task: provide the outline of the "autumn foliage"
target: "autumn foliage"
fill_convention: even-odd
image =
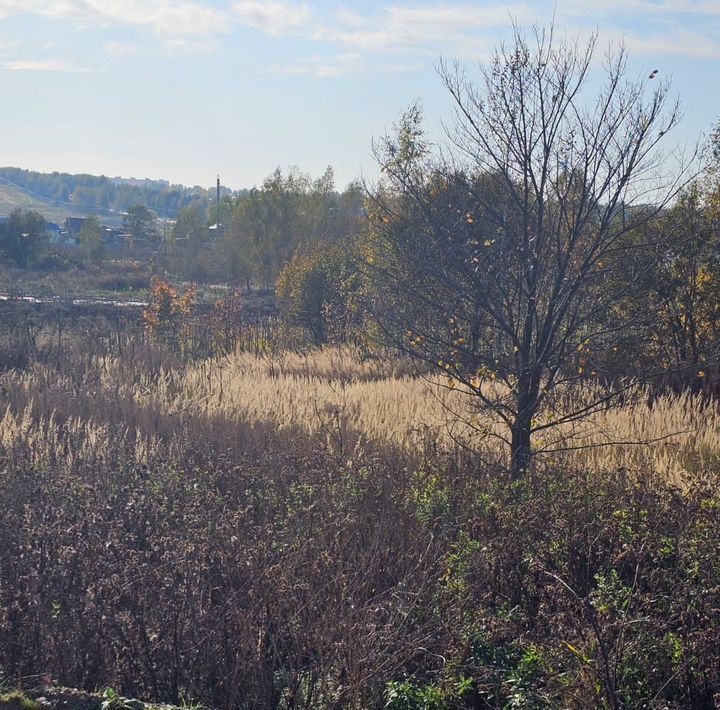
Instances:
[[[167,278],[156,278],[152,280],[148,306],[142,311],[142,318],[146,330],[152,338],[159,341],[163,340],[177,350],[182,350],[183,336],[187,334],[187,321],[192,312],[196,293],[195,287],[191,285],[184,292],[180,293],[172,286]]]

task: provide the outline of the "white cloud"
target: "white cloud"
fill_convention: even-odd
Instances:
[[[29,14],[73,21],[85,25],[111,26],[118,24],[128,24],[148,27],[157,34],[164,37],[191,36],[203,36],[227,32],[230,28],[227,12],[190,0],[155,0],[151,2],[136,0],[0,0],[0,19],[14,15]]]
[[[276,1],[265,3],[254,0],[243,0],[234,4],[234,11],[244,23],[276,37],[292,34],[321,43],[347,48],[348,52],[329,58],[312,57],[285,64],[272,65],[265,73],[294,75],[339,76],[365,68],[359,57],[375,53],[392,53],[399,52],[437,56],[446,53],[461,57],[487,58],[487,50],[494,42],[494,38],[482,37],[482,31],[506,26],[512,17],[522,17],[524,22],[534,18],[534,14],[528,5],[503,3],[488,7],[468,4],[426,6],[390,5],[373,14],[364,15],[341,7],[324,24],[317,19],[306,5],[295,6]],[[383,71],[408,72],[417,70],[419,64],[407,63],[384,64]]]
[[[342,25],[349,26],[362,26],[368,24],[368,18],[344,7],[336,8],[334,15],[337,22]]]
[[[459,47],[477,46],[481,41],[477,35],[478,31],[507,25],[512,17],[519,17],[525,22],[534,18],[535,14],[529,5],[523,2],[513,4],[501,3],[484,7],[477,4],[435,5],[422,7],[406,5],[390,5],[371,15],[366,15],[341,7],[323,24],[306,4],[293,4],[280,0],[240,0],[233,5],[234,13],[242,23],[276,37],[292,34],[323,42],[341,45],[362,51],[429,50],[429,45],[435,45],[431,52],[436,55],[438,46],[453,51]]]
[[[666,34],[654,34],[642,37],[635,34],[627,34],[622,37],[625,46],[635,54],[662,56],[673,55],[701,59],[720,59],[720,43],[697,33],[681,31],[674,31]]]
[[[25,4],[19,0],[0,0],[0,20],[4,19],[13,15],[20,14],[25,11]]]
[[[559,14],[579,15],[585,17],[592,15],[618,16],[618,14],[652,16],[672,15],[676,14],[706,16],[720,16],[720,3],[716,0],[564,0],[559,5]]]
[[[261,0],[241,0],[233,5],[233,9],[240,22],[244,24],[274,36],[280,36],[292,32],[305,31],[310,28],[314,20],[309,7],[304,4],[300,5],[278,1],[265,2]]]
[[[458,54],[472,53],[484,43],[478,32],[507,25],[513,17],[521,18],[523,22],[531,21],[537,14],[525,3],[512,4],[500,3],[496,5],[482,6],[476,4],[450,5],[437,5],[422,7],[403,5],[388,6],[375,15],[364,17],[346,10],[339,10],[336,14],[337,24],[330,28],[320,28],[316,33],[316,38],[338,43],[368,51],[429,50],[435,55],[439,49]]]
[[[115,41],[111,41],[106,43],[104,48],[106,53],[111,56],[121,57],[134,55],[138,53],[138,49],[137,45]]]
[[[12,71],[51,72],[88,73],[94,72],[91,68],[79,65],[69,60],[58,58],[53,59],[35,60],[21,60],[5,62],[1,64],[2,68]]]
[[[593,34],[598,40],[594,61],[598,66],[604,61],[608,50],[613,54],[619,47],[624,47],[631,58],[644,59],[650,63],[648,69],[658,67],[667,79],[673,74],[672,57],[684,57],[701,60],[712,59],[720,59],[720,36],[713,37],[698,31],[683,29],[663,22],[652,26],[644,25],[635,29],[624,30],[620,27],[608,27],[598,30],[576,24],[568,27],[563,31],[566,38],[576,39],[582,44],[588,41]]]

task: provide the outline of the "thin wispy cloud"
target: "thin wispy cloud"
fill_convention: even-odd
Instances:
[[[18,0],[0,0],[0,20],[5,19],[14,15],[21,14],[26,10],[26,4]]]
[[[507,25],[511,18],[521,16],[527,21],[535,16],[530,5],[501,3],[483,7],[473,4],[420,6],[408,5],[390,5],[373,14],[363,14],[343,8],[338,9],[330,19],[322,20],[314,15],[307,5],[298,5],[282,2],[261,2],[257,0],[243,0],[234,4],[235,14],[241,23],[276,37],[292,33],[316,41],[341,45],[367,51],[423,50],[428,45],[433,44],[445,47],[477,41],[476,34],[480,31]]]
[[[558,0],[559,15],[572,14],[586,17],[590,15],[597,16],[640,15],[647,18],[676,15],[720,16],[720,3],[715,0]]]
[[[445,53],[453,56],[487,58],[487,48],[496,43],[495,31],[508,26],[511,20],[520,21],[523,25],[544,20],[537,7],[522,3],[499,3],[482,6],[471,4],[418,6],[414,5],[391,5],[370,16],[343,9],[336,11],[334,22],[315,30],[314,38],[343,45],[367,52],[386,52]],[[703,17],[720,16],[720,0],[559,0],[557,6],[558,16],[572,17],[576,21],[583,17],[588,27],[595,27],[598,19],[609,16],[614,20],[622,16],[640,17],[646,21],[679,21],[679,17],[693,17],[701,23]],[[627,36],[628,46],[641,53],[652,53],[658,50],[689,57],[716,58],[720,49],[720,29],[717,25],[704,27],[705,33],[676,30],[658,31],[657,27],[647,28],[636,24]],[[602,34],[623,34],[621,29]]]
[[[558,4],[558,22],[567,29],[568,22],[575,25],[573,31],[579,36],[585,36],[602,22],[601,40],[621,43],[636,57],[650,56],[655,57],[670,56],[701,60],[720,58],[720,23],[707,21],[710,16],[720,16],[720,0],[710,2],[691,0],[602,0],[560,0]]]
[[[69,20],[82,25],[96,25],[108,27],[115,25],[134,25],[147,27],[156,34],[165,37],[208,35],[227,32],[231,29],[227,12],[196,2],[179,0],[155,0],[150,3],[139,0],[23,0],[0,0],[0,19],[18,15],[34,15],[57,19]]]
[[[623,35],[622,40],[627,48],[635,55],[668,55],[679,56],[697,59],[720,59],[720,42],[696,33],[681,31],[673,31],[665,34],[653,34],[643,37],[632,33]]]
[[[523,3],[501,3],[482,7],[475,4],[467,4],[418,6],[414,5],[390,5],[374,13],[364,14],[344,8],[337,9],[329,17],[319,18],[305,5],[293,5],[283,2],[264,3],[253,0],[235,2],[234,11],[240,22],[276,38],[291,34],[321,45],[332,46],[367,56],[402,53],[436,57],[441,54],[467,58],[487,57],[487,48],[494,43],[488,33],[508,25],[512,18],[521,16],[528,21],[536,16],[530,5]],[[302,59],[295,62],[273,65],[266,72],[278,74],[311,74],[317,76],[337,76],[357,70],[357,62],[350,66],[334,60],[316,63]],[[416,64],[396,62],[388,66],[395,67],[394,71],[415,71]]]
[[[537,6],[521,1],[490,4],[468,3],[418,5],[414,3],[386,5],[373,12],[342,8],[321,16],[309,4],[278,0],[227,0],[223,6],[212,6],[198,0],[157,0],[149,4],[145,0],[0,0],[0,19],[21,15],[32,15],[68,21],[80,26],[134,26],[147,29],[162,39],[168,54],[214,51],[218,38],[241,26],[249,27],[277,39],[290,35],[341,49],[369,54],[413,53],[420,55],[478,56],[495,43],[497,29],[507,27],[512,18],[526,23],[543,20]],[[681,16],[698,18],[720,16],[720,0],[557,0],[557,18],[571,18],[588,26],[602,18],[612,21],[618,31],[624,31],[619,18],[641,17],[648,22],[667,21]],[[679,55],[710,58],[716,56],[720,37],[709,27],[697,35],[697,41],[676,42],[666,48]],[[638,52],[649,53],[664,42],[664,34],[655,27],[648,28],[646,36],[638,27],[632,27],[631,42]],[[112,56],[125,56],[133,53],[131,45],[119,42],[107,42],[105,51]],[[288,71],[299,71],[288,64]]]
[[[266,2],[259,0],[242,0],[234,3],[233,8],[234,13],[239,22],[250,27],[260,30],[270,35],[277,37],[293,32],[301,31],[305,32],[310,31],[315,20],[309,7],[303,4],[280,2]]]
[[[10,71],[37,72],[53,72],[76,73],[92,73],[94,70],[90,67],[79,65],[70,60],[58,58],[53,59],[33,60],[21,60],[4,62],[0,65],[4,69]]]
[[[585,26],[578,23],[571,26],[566,25],[558,33],[563,39],[576,40],[581,44],[590,40],[591,36],[596,36],[599,45],[592,61],[598,67],[605,61],[607,49],[613,52],[622,47],[628,52],[629,56],[642,62],[649,62],[655,67],[660,59],[683,58],[690,60],[715,60],[720,58],[720,37],[712,37],[697,31],[669,28],[662,24],[658,26],[626,29],[622,25],[608,26],[599,31],[596,26]],[[666,63],[663,67],[663,73],[667,75],[672,74],[672,67]]]

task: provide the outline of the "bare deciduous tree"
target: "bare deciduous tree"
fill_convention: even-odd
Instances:
[[[609,401],[613,394],[589,386],[589,379],[608,375],[592,368],[599,350],[612,348],[614,335],[629,327],[639,329],[650,314],[638,308],[623,308],[652,260],[662,257],[662,245],[647,237],[651,230],[638,230],[661,211],[683,185],[688,170],[681,165],[669,174],[666,155],[658,146],[680,118],[678,104],[670,99],[668,83],[646,76],[629,81],[624,48],[609,52],[603,65],[604,83],[595,83],[596,37],[584,44],[556,41],[551,32],[535,31],[530,42],[516,29],[513,44],[498,49],[489,65],[481,67],[481,82],[472,83],[461,66],[441,64],[438,72],[453,101],[455,116],[446,150],[434,152],[422,133],[420,110],[413,106],[399,123],[397,133],[375,146],[384,176],[371,196],[371,233],[366,244],[367,270],[373,285],[375,318],[390,342],[447,373],[451,384],[467,387],[476,401],[506,424],[513,476],[520,476],[530,463],[532,434],[579,420]]]

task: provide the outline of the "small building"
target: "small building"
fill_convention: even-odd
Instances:
[[[65,221],[65,231],[67,232],[68,238],[78,242],[80,233],[85,223],[86,218],[80,217],[67,217]]]

